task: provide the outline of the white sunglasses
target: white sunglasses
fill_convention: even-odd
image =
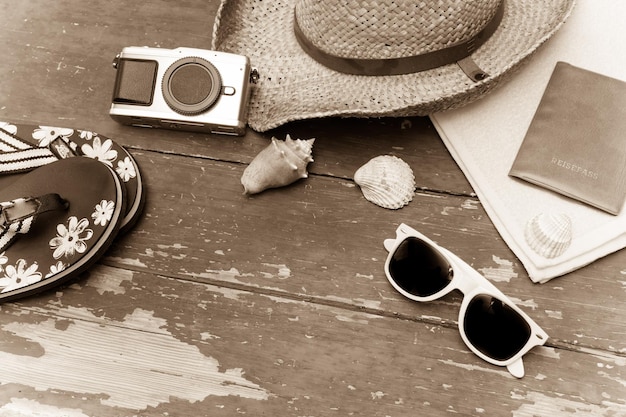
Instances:
[[[547,333],[489,281],[474,269],[451,252],[435,243],[409,226],[402,224],[396,229],[396,239],[385,239],[384,245],[389,254],[385,264],[386,276],[393,287],[406,297],[415,301],[425,302],[437,299],[456,289],[462,292],[464,296],[461,304],[458,321],[460,334],[466,345],[478,356],[488,362],[498,366],[505,366],[513,376],[520,378],[524,376],[524,368],[522,357],[535,346],[543,345],[548,339]]]

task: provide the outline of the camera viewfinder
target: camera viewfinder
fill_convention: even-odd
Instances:
[[[113,103],[132,104],[148,106],[152,104],[158,64],[156,61],[148,60],[120,59],[116,66],[118,71],[114,90]]]

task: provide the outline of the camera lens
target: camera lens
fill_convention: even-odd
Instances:
[[[211,63],[204,59],[197,57],[187,57],[174,62],[166,71],[163,78],[162,90],[164,98],[167,104],[175,111],[181,114],[188,115],[194,115],[199,114],[209,109],[215,102],[219,96],[221,91],[221,78],[219,72]]]

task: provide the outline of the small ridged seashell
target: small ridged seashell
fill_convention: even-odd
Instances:
[[[563,213],[541,213],[530,219],[526,226],[525,233],[525,237],[528,244],[536,253],[546,258],[554,258],[560,255],[569,247],[572,237],[572,225],[570,217]]]
[[[312,162],[312,147],[315,139],[302,140],[293,139],[287,134],[285,142],[272,137],[270,144],[257,155],[243,172],[241,179],[245,194],[252,194],[259,193],[267,189],[285,186],[309,175],[306,169],[308,163]]]
[[[396,156],[388,155],[381,155],[372,159],[359,168],[354,175],[354,182],[359,185],[365,198],[369,201],[382,207],[390,209],[398,209],[406,205],[412,200],[415,189],[415,178],[411,167],[404,161]]]

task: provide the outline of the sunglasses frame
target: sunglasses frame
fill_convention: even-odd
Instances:
[[[459,290],[463,295],[458,318],[458,329],[464,342],[471,351],[482,359],[494,365],[506,367],[513,376],[520,378],[524,376],[524,367],[522,357],[534,347],[545,344],[549,336],[545,331],[493,284],[473,268],[450,251],[440,246],[416,230],[403,223],[396,229],[396,239],[385,239],[384,244],[385,249],[389,252],[385,265],[385,273],[389,282],[396,290],[409,299],[420,302],[432,301],[438,299],[455,290]],[[482,353],[469,341],[462,323],[471,300],[478,294],[493,296],[515,311],[526,321],[530,328],[530,335],[525,345],[514,355],[510,358],[505,360],[497,360]],[[411,294],[400,287],[390,274],[389,267],[392,258],[399,245],[405,240],[411,237],[419,239],[443,256],[449,264],[453,271],[453,276],[450,282],[443,288],[434,294],[422,297]]]

